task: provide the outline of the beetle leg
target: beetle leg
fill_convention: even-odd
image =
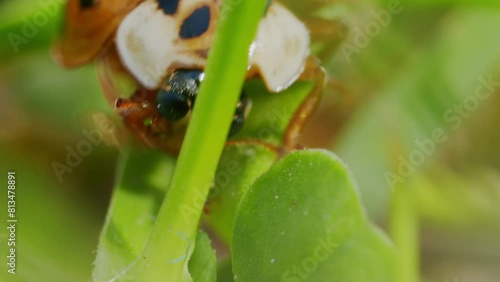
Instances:
[[[230,131],[228,135],[229,137],[234,135],[240,131],[243,126],[245,122],[251,107],[251,101],[244,91],[242,91],[241,95],[234,114],[233,119],[231,126]]]
[[[319,60],[313,57],[309,57],[306,62],[304,71],[299,78],[299,80],[311,80],[315,81],[314,87],[296,111],[286,130],[283,141],[284,153],[302,148],[298,144],[298,138],[301,130],[319,103],[324,86],[325,78],[325,70],[319,65]]]
[[[314,16],[308,19],[304,19],[310,32],[311,42],[315,42],[319,43],[321,47],[317,51],[316,56],[321,59],[326,58],[330,58],[333,53],[337,52],[338,48],[342,42],[346,39],[348,33],[348,29],[344,22],[338,20],[326,19],[322,19]]]

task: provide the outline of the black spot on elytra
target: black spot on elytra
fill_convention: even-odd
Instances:
[[[95,3],[95,0],[80,0],[80,7],[83,9],[87,9],[93,7]]]
[[[205,33],[208,30],[210,22],[210,9],[208,6],[204,6],[199,8],[193,12],[190,16],[185,19],[181,27],[179,35],[181,38],[185,39],[198,37]]]
[[[178,8],[179,2],[181,0],[158,0],[159,7],[163,10],[164,13],[168,15],[172,15],[175,14]]]

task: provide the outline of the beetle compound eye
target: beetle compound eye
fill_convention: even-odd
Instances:
[[[164,118],[170,121],[176,121],[181,119],[187,115],[192,108],[202,80],[205,74],[201,71],[191,70],[179,70],[174,72],[169,76],[165,80],[162,87],[158,92],[156,99],[158,113]]]

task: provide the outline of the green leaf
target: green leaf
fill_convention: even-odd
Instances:
[[[196,240],[196,246],[194,250],[193,254],[188,264],[188,268],[191,276],[194,282],[215,282],[216,278],[217,270],[216,272],[217,264],[216,257],[214,249],[211,246],[211,242],[207,234],[199,230]]]
[[[218,169],[215,175],[214,185],[209,195],[207,205],[208,213],[205,217],[206,221],[222,240],[229,244],[231,240],[234,219],[236,211],[242,197],[255,180],[267,170],[275,161],[277,157],[277,153],[261,145],[243,144],[245,143],[226,147],[219,163]]]
[[[233,269],[236,281],[369,281],[392,281],[394,257],[393,248],[386,238],[368,223],[361,208],[355,186],[348,172],[340,161],[330,153],[320,150],[297,151],[285,157],[254,183],[242,200],[236,216],[232,243]]]
[[[282,146],[283,137],[291,119],[298,108],[311,91],[314,85],[314,81],[298,81],[285,90],[279,93],[272,93],[268,92],[263,81],[259,79],[252,79],[245,84],[244,90],[252,100],[252,107],[244,126],[240,132],[230,139],[233,140],[244,140],[249,139],[262,141],[277,147]]]
[[[283,137],[290,122],[298,108],[309,94],[314,85],[314,81],[298,81],[287,89],[279,93],[272,93],[268,92],[263,81],[259,79],[252,79],[245,84],[244,92],[251,98],[252,108],[243,128],[236,136],[232,137],[230,141],[237,141],[235,145],[226,146],[216,172],[214,184],[210,193],[207,208],[209,212],[205,219],[221,239],[229,244],[232,234],[234,217],[241,198],[252,183],[272,165],[278,156],[276,150],[271,149],[283,146]]]
[[[99,281],[110,281],[119,277],[125,280],[135,278],[135,274],[127,271],[139,258],[143,248],[151,231],[171,176],[175,163],[174,158],[155,151],[131,151],[123,154],[118,170],[117,182],[113,192],[113,196],[104,227],[100,237],[94,271],[94,280]]]

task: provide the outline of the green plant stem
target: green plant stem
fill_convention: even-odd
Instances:
[[[169,190],[160,210],[154,227],[140,261],[139,281],[191,281],[187,268],[187,262],[192,254],[200,217],[221,155],[244,80],[247,68],[249,47],[256,33],[257,27],[265,7],[265,0],[245,0],[236,5],[230,3],[222,5],[221,18],[209,56],[205,79],[201,86],[182,148],[178,160]]]
[[[411,188],[407,187],[399,187],[393,192],[392,199],[390,225],[390,232],[393,240],[397,248],[397,257],[395,267],[395,277],[394,281],[403,282],[419,282],[419,231],[418,216],[413,202]]]

